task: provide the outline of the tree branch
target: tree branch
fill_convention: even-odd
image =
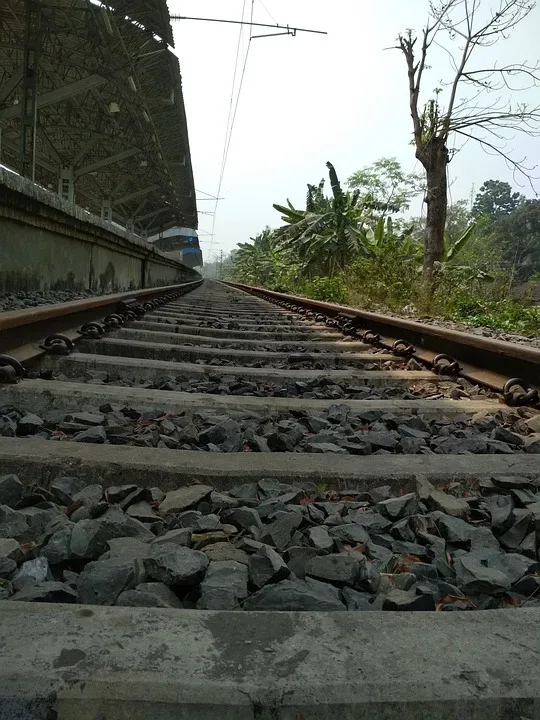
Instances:
[[[456,134],[463,136],[480,144],[483,149],[489,148],[491,150],[496,154],[502,157],[513,170],[514,176],[518,173],[524,176],[527,180],[534,194],[537,195],[533,182],[537,177],[531,174],[535,167],[528,168],[523,165],[524,159],[520,161],[517,161],[513,159],[499,147],[488,141],[461,130],[455,130]]]

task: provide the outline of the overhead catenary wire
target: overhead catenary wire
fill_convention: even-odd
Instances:
[[[220,194],[223,182],[234,127],[248,61],[252,37],[251,25],[250,28],[250,35],[247,50],[245,54],[241,76],[235,103],[234,102],[234,93],[241,43],[243,35],[243,25],[241,25],[239,33],[231,97],[222,161],[214,210],[211,233],[212,239],[215,234],[215,226]],[[254,12],[254,4],[255,0],[252,0],[251,9],[251,21],[252,23]],[[242,22],[244,19],[246,4],[246,0],[244,0],[242,10]]]
[[[268,9],[264,2],[262,0],[258,0],[259,3],[263,8],[273,22],[277,25],[278,25],[278,22],[277,21]]]

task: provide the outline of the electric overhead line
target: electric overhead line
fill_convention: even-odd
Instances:
[[[257,0],[272,20],[274,20],[274,24],[254,22],[254,8],[255,0],[252,0],[250,18],[249,22],[244,19],[247,0],[243,0],[241,20],[235,20],[175,15],[171,15],[170,19],[176,21],[186,20],[240,25],[237,47],[230,102],[225,137],[224,148],[218,186],[217,195],[213,196],[207,193],[201,193],[215,200],[214,213],[199,211],[203,214],[212,214],[213,218],[210,236],[210,244],[214,243],[216,217],[219,202],[221,199],[220,194],[224,176],[235,122],[248,61],[251,44],[253,39],[286,35],[296,37],[298,32],[324,35],[329,33],[323,31],[278,24],[262,0]],[[235,103],[234,102],[234,94],[241,47],[244,39],[243,30],[244,26],[249,26],[250,32],[248,44],[244,59],[241,76]],[[283,30],[286,32],[276,32],[258,35],[253,35],[252,31],[253,27],[269,28],[273,30]]]
[[[239,21],[235,20],[211,18],[171,15],[171,20],[178,21],[186,20],[197,21],[201,21],[240,25],[247,25],[251,27],[260,27],[287,30],[285,34],[289,34],[294,36],[299,32],[328,35],[328,33],[324,31],[302,28],[286,25],[262,23],[257,23],[252,21],[248,22],[243,20]],[[252,39],[265,36],[253,36],[249,39]]]
[[[233,111],[235,85],[238,68],[240,52],[240,48],[243,36],[244,18],[246,7],[246,0],[244,0],[243,5],[238,40],[236,56],[228,118],[220,173],[212,223],[211,236],[214,239],[216,219],[220,195],[225,172],[228,155],[238,107],[244,80],[251,43],[251,26],[250,29],[250,36],[247,51],[245,57],[235,105]],[[252,0],[251,9],[251,21],[253,20],[254,8],[254,0]]]
[[[275,25],[278,25],[277,21],[268,9],[262,0],[258,0],[259,3],[263,8]]]

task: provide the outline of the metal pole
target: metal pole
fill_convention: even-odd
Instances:
[[[38,95],[39,58],[41,43],[41,29],[42,21],[40,0],[25,0],[25,32],[23,54],[23,69],[21,119],[21,133],[20,148],[21,172],[24,177],[30,177],[35,183],[36,175],[36,147],[38,116],[38,109],[37,105]]]

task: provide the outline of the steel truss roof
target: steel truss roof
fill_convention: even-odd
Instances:
[[[111,200],[113,221],[124,225],[134,218],[135,228],[150,233],[176,225],[197,226],[197,212],[179,62],[169,48],[173,41],[166,0],[110,0],[100,4],[95,0],[0,0],[0,93],[1,163],[22,173],[21,138],[23,125],[21,107],[25,85],[25,42],[28,50],[27,22],[29,7],[40,14],[37,84],[37,119],[34,151],[35,181],[56,193],[62,168],[72,170],[76,203],[99,215],[103,200]]]

